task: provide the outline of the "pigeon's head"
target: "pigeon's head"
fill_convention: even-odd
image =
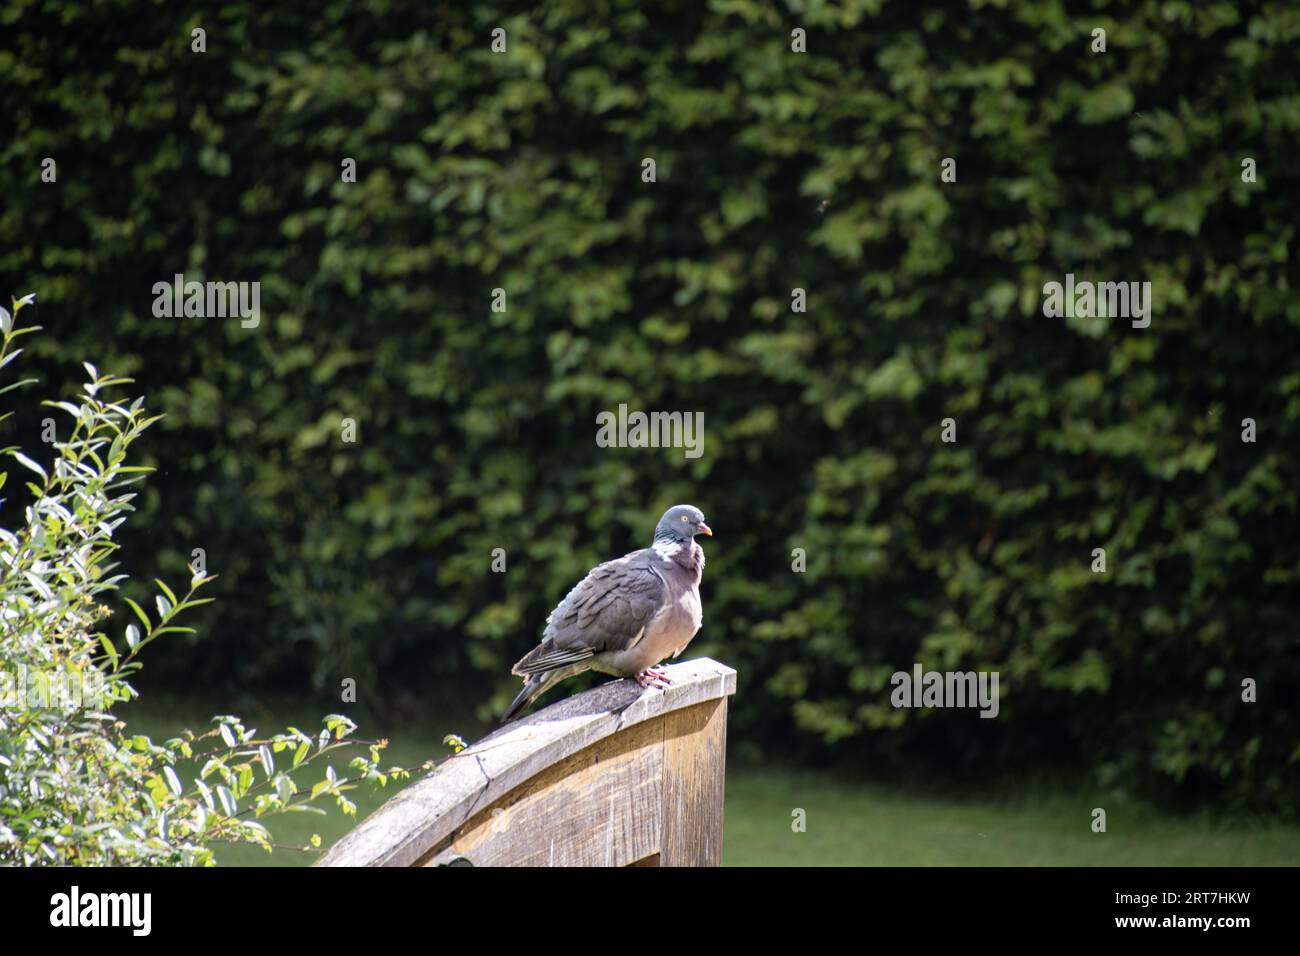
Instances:
[[[655,537],[658,541],[666,538],[677,541],[689,541],[699,534],[712,536],[712,531],[706,523],[702,512],[696,507],[689,505],[677,505],[667,510],[656,527]]]

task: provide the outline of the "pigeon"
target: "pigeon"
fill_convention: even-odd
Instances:
[[[511,672],[524,678],[524,687],[502,717],[502,724],[514,719],[536,699],[561,680],[589,670],[620,677],[632,677],[644,687],[666,687],[672,682],[654,667],[669,656],[677,657],[699,630],[703,618],[699,587],[705,562],[704,551],[694,539],[698,534],[713,536],[701,510],[688,504],[669,508],[657,524],[651,546],[598,565],[583,578],[548,616],[541,643],[517,662]]]

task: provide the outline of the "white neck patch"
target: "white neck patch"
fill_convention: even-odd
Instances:
[[[660,556],[663,561],[670,562],[681,550],[681,544],[673,541],[654,541],[651,548]]]

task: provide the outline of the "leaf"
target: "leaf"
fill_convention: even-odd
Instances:
[[[234,816],[237,810],[237,806],[232,793],[229,788],[224,785],[219,785],[216,789],[217,796],[223,809],[227,816]]]
[[[45,600],[50,600],[54,597],[54,593],[43,580],[31,571],[26,571],[25,577],[33,587],[41,596]]]
[[[38,380],[34,378],[28,378],[0,388],[0,395],[27,385],[36,383]]]
[[[127,604],[131,607],[145,627],[147,633],[151,629],[151,625],[147,616],[137,603],[130,598],[124,598]]]
[[[1130,115],[1133,110],[1135,100],[1132,92],[1121,82],[1110,82],[1096,86],[1084,94],[1079,104],[1079,119],[1084,125],[1101,123]]]
[[[15,451],[11,454],[18,462],[38,474],[44,479],[48,481],[48,476],[44,468],[37,463],[20,452]]]
[[[160,636],[167,633],[190,633],[188,634],[198,633],[195,628],[184,626],[168,625],[157,629],[153,633],[154,637]]]
[[[276,778],[274,786],[278,797],[283,803],[287,803],[292,797],[296,790],[295,786],[287,774],[281,774]]]
[[[140,643],[140,633],[138,628],[133,624],[129,624],[125,629],[125,638],[128,644],[128,648],[133,650]]]
[[[118,654],[114,645],[106,636],[101,634],[98,639],[106,654],[110,658],[114,670],[118,669],[119,661]]]
[[[172,766],[164,766],[163,773],[169,788],[175,796],[180,796],[182,792],[182,787],[179,779]]]

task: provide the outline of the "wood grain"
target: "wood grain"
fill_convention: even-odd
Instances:
[[[643,689],[630,680],[614,680],[544,709],[499,730],[461,752],[381,806],[315,864],[323,866],[407,866],[447,862],[459,855],[478,865],[559,865],[625,865],[655,857],[666,833],[676,834],[677,856],[660,858],[664,866],[717,861],[720,855],[722,747],[709,740],[721,732],[725,742],[726,697],[735,692],[736,671],[704,657],[664,668],[673,683],[666,691]],[[686,853],[685,842],[693,832],[705,841],[705,849],[693,856]],[[668,827],[669,806],[675,813],[685,808],[691,823]],[[691,809],[696,799],[717,799],[718,805],[707,813]],[[698,763],[712,757],[720,761],[716,771],[704,772]],[[695,732],[707,741],[698,746],[685,739]],[[703,705],[697,716],[678,717]]]
[[[654,853],[660,844],[664,743],[662,718],[640,724],[606,739],[547,769],[480,813],[456,831],[421,864],[440,865],[462,856],[477,866],[626,866]]]
[[[718,866],[721,862],[725,769],[726,724],[727,703],[724,698],[677,711],[664,716],[663,799],[663,829],[660,851],[662,866]]]

